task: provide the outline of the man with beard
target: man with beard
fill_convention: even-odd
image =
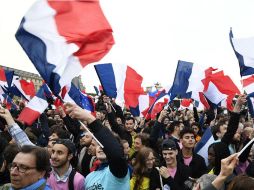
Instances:
[[[67,190],[69,189],[82,190],[84,189],[84,177],[73,169],[70,163],[71,160],[75,154],[75,146],[73,142],[68,139],[57,139],[52,148],[51,161],[52,171],[47,181],[50,186],[54,189],[58,189]]]

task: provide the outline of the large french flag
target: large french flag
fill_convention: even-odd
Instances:
[[[110,97],[115,99],[120,102],[124,102],[127,107],[131,107],[135,108],[139,103],[139,96],[144,93],[144,91],[141,85],[143,80],[142,76],[139,75],[135,70],[128,66],[127,65],[117,64],[105,63],[107,64],[98,64],[94,66],[98,76],[101,84],[106,95]]]
[[[241,76],[245,76],[249,75],[254,74],[254,54],[253,56],[254,48],[254,37],[237,39],[233,37],[233,33],[231,28],[229,35],[230,39],[230,42],[237,58],[239,63],[240,71]]]
[[[203,135],[201,139],[197,144],[194,150],[194,152],[198,154],[204,158],[206,162],[207,166],[208,164],[208,148],[211,144],[215,142],[215,141],[210,128],[208,127]]]
[[[216,69],[204,67],[190,62],[183,61],[179,61],[178,64],[175,75],[175,78],[171,90],[171,95],[177,95],[183,98],[191,98],[197,101],[201,101],[206,107],[207,104],[205,100],[205,97],[215,104],[219,103],[223,100],[227,98],[233,99],[234,95],[240,93],[239,90],[233,82],[228,76],[224,75],[223,71],[213,72],[217,70]]]
[[[23,109],[18,118],[18,120],[22,121],[28,125],[32,125],[35,120],[41,115],[48,106],[48,102],[47,102],[44,90],[44,89],[43,85],[38,91],[34,97],[30,100],[24,109]]]
[[[93,0],[77,1],[79,0],[65,1],[37,0],[23,18],[16,34],[16,38],[42,77],[48,85],[54,94],[58,95],[64,86],[70,84],[72,79],[80,73],[83,67],[90,63],[98,61],[106,55],[114,44],[114,40],[112,34],[112,30],[102,11],[98,0]]]

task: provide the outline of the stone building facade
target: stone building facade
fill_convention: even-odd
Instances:
[[[1,67],[5,69],[5,70],[14,71],[14,74],[18,76],[22,79],[29,81],[33,81],[33,82],[35,86],[36,91],[38,90],[43,83],[43,79],[41,78],[39,74],[36,74],[29,72],[16,69],[4,66],[0,66]],[[83,90],[85,90],[85,88],[82,83],[81,80],[81,76],[77,77],[75,77],[72,82],[80,89]]]

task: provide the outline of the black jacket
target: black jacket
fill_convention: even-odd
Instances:
[[[119,135],[121,139],[124,139],[128,141],[130,147],[132,147],[132,137],[131,133],[127,131],[121,126],[117,124],[115,120],[115,116],[113,112],[109,113],[108,114],[108,120],[110,124],[113,131]]]
[[[189,177],[190,172],[189,168],[181,163],[178,162],[177,165],[177,170],[174,178],[170,177],[166,179],[162,177],[163,186],[167,184],[170,188],[170,190],[188,190],[188,189],[184,184],[184,183]],[[153,170],[150,175],[150,190],[156,190],[154,189],[159,188],[161,189],[160,181],[159,172],[155,170]]]
[[[195,153],[193,153],[192,160],[193,161],[191,161],[189,166],[187,166],[190,170],[190,177],[194,178],[198,178],[200,177],[207,172],[207,167],[205,161],[203,157]],[[178,154],[178,158],[179,162],[182,162],[180,163],[184,164],[184,159],[182,153],[182,151],[181,150]]]
[[[121,145],[109,130],[108,128],[102,126],[101,122],[99,120],[96,120],[90,124],[89,123],[89,128],[90,128],[94,135],[98,140],[104,147],[103,150],[107,157],[109,168],[112,174],[116,177],[121,178],[125,177],[128,171],[128,165],[126,159],[125,160],[123,149]]]
[[[224,135],[221,140],[221,142],[219,142],[214,145],[215,157],[215,166],[214,171],[215,175],[218,175],[220,173],[221,163],[221,159],[223,159],[229,156],[230,154],[229,148],[228,147],[233,141],[234,134],[235,134],[238,128],[238,126],[240,118],[240,115],[241,114],[232,112],[229,121],[227,131]]]

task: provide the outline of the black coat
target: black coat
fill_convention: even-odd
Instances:
[[[188,189],[184,184],[184,183],[189,177],[190,172],[189,168],[181,163],[178,162],[177,165],[177,170],[174,178],[170,177],[166,179],[162,177],[163,186],[166,185],[170,186],[170,190],[188,190]],[[150,190],[156,190],[154,189],[159,188],[161,189],[159,173],[155,168],[151,173],[150,176]]]
[[[191,161],[189,166],[187,166],[190,170],[190,177],[194,178],[198,178],[200,177],[207,172],[207,167],[205,161],[203,157],[195,153],[193,153],[192,160],[193,161]],[[184,163],[184,159],[182,153],[182,151],[180,151],[178,155],[178,159],[183,165]]]

